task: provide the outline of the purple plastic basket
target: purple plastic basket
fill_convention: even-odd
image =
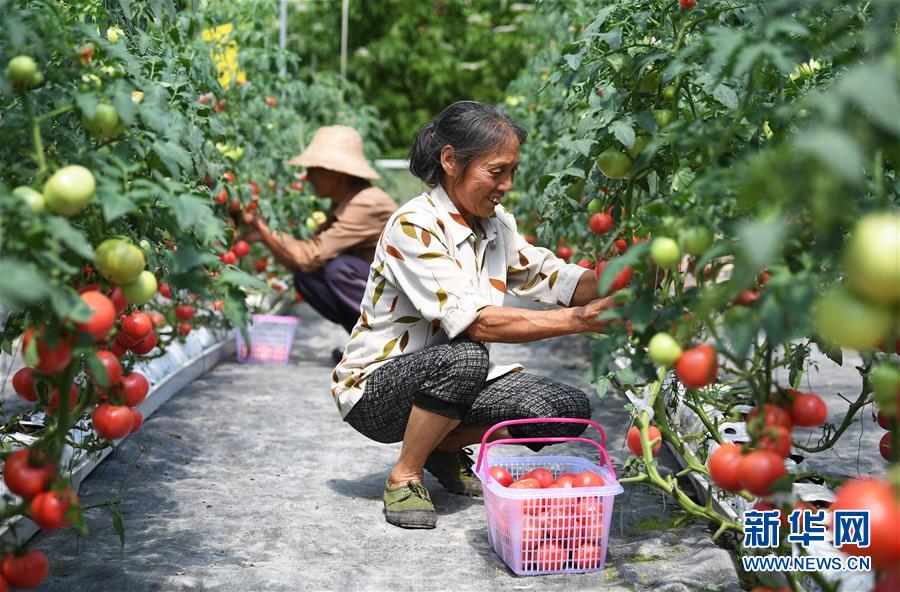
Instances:
[[[299,319],[295,317],[268,315],[252,315],[251,325],[248,329],[250,340],[249,346],[244,340],[240,330],[235,329],[236,341],[237,359],[240,363],[263,364],[285,364],[289,359],[294,335]]]

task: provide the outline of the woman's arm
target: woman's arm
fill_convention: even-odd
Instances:
[[[586,270],[579,280],[571,299],[570,306],[579,306],[584,305],[598,298],[598,280],[593,270]]]
[[[285,234],[271,231],[261,216],[245,214],[244,221],[253,229],[253,233],[258,235],[258,237],[269,249],[275,258],[290,271],[294,271],[298,266],[297,260],[299,253],[299,241]]]
[[[610,298],[592,300],[584,305],[554,310],[533,310],[513,307],[489,306],[483,308],[465,332],[473,341],[508,343],[523,343],[553,337],[590,331],[602,331],[609,321],[598,321],[597,317],[603,312],[614,305]]]

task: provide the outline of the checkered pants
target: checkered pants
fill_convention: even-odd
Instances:
[[[378,442],[389,443],[402,441],[413,403],[446,416],[461,418],[462,425],[487,426],[510,419],[560,417],[590,419],[591,406],[587,395],[578,388],[525,372],[512,372],[487,382],[488,352],[482,343],[460,337],[449,343],[432,346],[385,364],[367,378],[363,397],[354,406],[344,419],[358,432]],[[510,433],[515,437],[577,436],[585,430],[585,424],[546,423],[510,427]],[[535,451],[544,445],[529,445]]]

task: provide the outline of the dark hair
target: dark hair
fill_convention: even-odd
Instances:
[[[411,172],[429,186],[434,187],[443,179],[445,173],[441,165],[440,156],[443,146],[450,145],[454,150],[456,158],[462,165],[463,172],[473,159],[480,155],[488,153],[500,146],[514,134],[521,145],[527,137],[527,132],[516,122],[494,106],[474,101],[458,101],[445,108],[434,121],[423,126],[418,133],[409,151],[409,164]]]

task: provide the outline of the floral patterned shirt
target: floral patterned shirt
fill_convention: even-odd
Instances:
[[[367,377],[379,367],[397,358],[452,339],[464,332],[486,305],[502,306],[507,292],[523,299],[553,305],[568,306],[579,280],[586,270],[574,264],[567,264],[548,249],[532,246],[518,234],[514,217],[498,205],[493,216],[476,220],[474,229],[469,227],[443,188],[439,186],[409,201],[390,217],[379,240],[361,306],[361,315],[346,345],[343,358],[333,371],[331,390],[343,418],[362,397]],[[518,364],[497,366],[490,362],[488,380],[524,368]]]

